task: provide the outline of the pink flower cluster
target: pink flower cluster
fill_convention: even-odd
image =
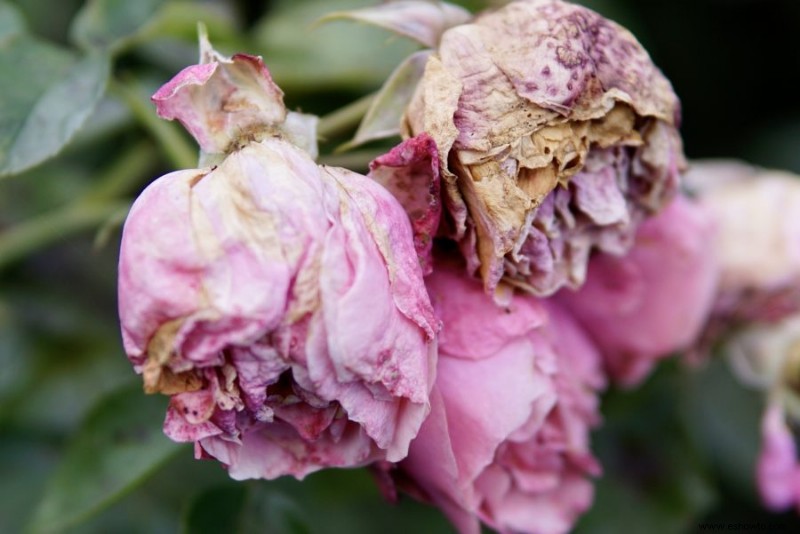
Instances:
[[[766,272],[748,264],[731,232],[740,221],[733,185],[704,187],[704,171],[695,172],[699,202],[678,189],[684,161],[677,129],[680,106],[669,84],[629,32],[587,9],[557,0],[520,0],[469,21],[459,9],[437,11],[430,2],[388,4],[367,15],[435,46],[403,117],[406,140],[371,163],[369,176],[316,164],[315,118],[285,110],[281,92],[258,57],[239,54],[227,59],[201,42],[201,63],[183,70],[152,97],[162,118],[180,120],[202,148],[200,168],[173,172],[154,181],[136,201],[125,224],[119,266],[119,307],[125,351],[148,391],[171,396],[163,431],[175,441],[195,443],[196,457],[220,460],[234,479],[303,476],[328,467],[375,466],[386,493],[399,489],[441,508],[461,533],[479,533],[481,522],[501,532],[563,533],[593,504],[593,479],[602,470],[590,447],[590,432],[600,423],[599,396],[609,380],[630,387],[644,380],[659,359],[697,345],[698,339],[755,302],[797,302],[797,243]],[[791,500],[779,465],[796,460],[774,409],[765,418],[766,445],[758,476],[768,501],[777,507]],[[750,242],[765,242],[776,235],[768,213],[753,213],[765,235],[745,234]]]

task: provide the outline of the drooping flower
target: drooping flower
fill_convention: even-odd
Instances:
[[[645,221],[639,228],[633,248],[623,257],[599,253],[590,260],[586,282],[578,291],[562,290],[556,298],[580,321],[601,349],[610,375],[624,385],[636,385],[647,375],[658,360],[695,343],[710,314],[716,293],[719,274],[717,259],[710,251],[715,238],[715,228],[709,213],[697,204],[679,195],[662,213]]]
[[[762,443],[756,466],[756,483],[764,504],[773,511],[784,511],[793,507],[800,511],[800,461],[792,428],[800,422],[800,313],[783,319],[776,323],[752,324],[730,337],[724,347],[737,377],[745,384],[764,391],[767,398],[767,406],[762,417],[761,433]]]
[[[288,474],[300,477],[324,467],[363,465],[376,460],[401,461],[429,410],[429,394],[435,370],[435,334],[438,327],[423,282],[407,216],[393,196],[372,180],[347,170],[316,165],[309,151],[315,143],[312,120],[286,112],[281,95],[260,59],[250,56],[221,57],[204,44],[203,63],[184,70],[154,95],[160,115],[180,120],[198,140],[206,158],[217,162],[216,166],[173,172],[154,181],[135,202],[124,227],[119,268],[119,306],[125,350],[148,390],[172,396],[163,430],[174,440],[196,442],[196,456],[217,458],[235,479],[270,478]]]
[[[712,347],[718,345],[727,356],[737,377],[745,384],[764,391],[767,406],[763,415],[761,428],[762,444],[756,467],[756,482],[764,504],[776,512],[794,507],[800,512],[800,462],[792,429],[800,422],[800,215],[800,179],[788,173],[762,170],[737,161],[693,162],[685,183],[716,223],[717,235],[710,250],[719,262],[720,279],[713,310],[698,348],[698,356],[706,358]]]
[[[620,255],[631,246],[639,222],[661,209],[675,193],[684,161],[678,131],[679,103],[668,81],[653,64],[645,50],[627,30],[583,7],[556,0],[518,0],[442,32],[404,116],[403,129],[408,138],[425,132],[433,138],[439,150],[447,236],[458,241],[470,272],[478,272],[490,292],[504,275],[543,297],[565,286],[576,288],[584,281],[586,265],[592,248]]]
[[[589,430],[599,422],[597,392],[605,385],[598,352],[571,318],[554,303],[518,296],[509,296],[503,308],[486,296],[479,282],[465,277],[462,266],[438,264],[426,280],[433,303],[444,324],[440,339],[437,377],[432,396],[432,412],[411,445],[408,457],[392,473],[409,492],[440,507],[461,533],[478,533],[480,520],[500,532],[559,533],[568,531],[593,502],[593,486],[590,478],[601,471],[589,448]]]

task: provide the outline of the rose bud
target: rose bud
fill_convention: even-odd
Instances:
[[[479,520],[501,532],[538,533],[566,533],[593,502],[593,485],[589,478],[600,473],[599,465],[589,449],[589,430],[599,422],[597,391],[605,386],[598,352],[570,317],[554,304],[529,297],[511,296],[502,308],[484,294],[481,284],[463,275],[463,268],[437,264],[432,274],[426,279],[434,306],[442,320],[436,383],[431,397],[432,411],[409,450],[409,456],[390,473],[410,494],[439,506],[462,534],[480,532]]]
[[[435,140],[440,156],[444,202],[447,218],[446,235],[459,243],[469,271],[478,271],[490,292],[504,275],[537,295],[547,296],[564,286],[576,288],[582,284],[591,249],[622,255],[631,245],[639,222],[661,209],[675,193],[684,161],[678,132],[679,102],[670,84],[652,62],[646,51],[627,30],[586,8],[557,0],[519,0],[476,17],[472,22],[445,30],[405,113],[404,134],[411,137],[425,132]]]
[[[718,236],[714,243],[714,253],[719,259],[721,275],[718,299],[715,309],[716,323],[775,321],[800,311],[800,177],[784,172],[762,170],[736,161],[723,162],[694,162],[686,178],[687,186],[696,193],[705,208],[710,212],[718,227]],[[716,324],[714,330],[721,330],[722,324]]]
[[[434,378],[436,320],[423,283],[408,218],[392,195],[372,180],[346,170],[316,165],[306,149],[315,141],[310,122],[285,111],[280,90],[274,84],[259,57],[237,55],[230,59],[205,51],[202,64],[184,70],[154,95],[160,115],[180,119],[218,166],[174,172],[155,180],[134,203],[124,227],[119,266],[119,306],[125,350],[148,391],[172,396],[163,430],[174,441],[195,442],[196,456],[217,458],[235,479],[270,478],[288,474],[299,478],[325,467],[360,466],[376,460],[401,461],[429,410],[429,393]]]
[[[688,348],[695,342],[711,311],[719,275],[715,256],[709,253],[715,237],[714,226],[708,213],[698,204],[679,196],[661,213],[645,221],[639,228],[633,248],[623,257],[600,253],[590,260],[586,282],[578,291],[564,290],[556,297],[583,325],[602,351],[609,374],[622,385],[633,386],[643,380],[658,360],[680,350]]]

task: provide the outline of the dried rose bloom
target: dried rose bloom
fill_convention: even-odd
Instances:
[[[205,48],[202,64],[187,68],[154,95],[160,115],[179,119],[198,140],[207,158],[219,162],[212,167],[179,171],[157,179],[137,198],[124,227],[119,269],[119,306],[125,350],[148,390],[172,396],[163,430],[172,440],[196,442],[196,456],[218,458],[236,479],[302,476],[324,467],[363,465],[376,460],[401,461],[429,410],[429,393],[434,377],[436,320],[424,287],[407,215],[391,194],[370,179],[346,170],[316,165],[309,153],[292,143],[310,147],[315,142],[312,121],[285,111],[281,94],[258,57],[239,55],[227,59]]]
[[[715,255],[710,253],[716,238],[714,222],[709,212],[700,205],[679,195],[658,215],[647,220],[639,227],[635,244],[625,256],[619,257],[601,253],[594,255],[589,264],[586,283],[576,291],[565,289],[556,297],[583,325],[602,351],[609,374],[618,382],[627,386],[637,385],[645,378],[660,359],[692,346],[697,340],[711,312],[719,280],[719,267]]]
[[[503,308],[486,296],[480,284],[464,275],[462,266],[437,265],[426,281],[435,307],[443,321],[436,381],[431,397],[432,411],[410,448],[409,457],[388,473],[416,497],[439,506],[462,534],[480,533],[480,521],[501,532],[551,534],[567,532],[594,501],[591,477],[599,474],[600,468],[589,448],[589,431],[599,422],[598,391],[606,383],[600,367],[600,355],[574,321],[554,303],[517,295],[508,298]]]
[[[556,0],[519,0],[444,31],[405,114],[404,128],[407,137],[425,132],[435,140],[439,150],[447,219],[444,234],[458,241],[470,272],[479,271],[487,290],[492,290],[504,274],[538,295],[550,295],[562,286],[577,287],[584,281],[586,264],[592,248],[619,255],[629,249],[639,222],[662,208],[675,192],[683,159],[678,127],[680,105],[666,77],[654,66],[645,50],[627,30],[583,7]]]

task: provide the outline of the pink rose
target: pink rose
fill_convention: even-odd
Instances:
[[[593,487],[589,477],[599,475],[600,468],[589,449],[589,430],[599,422],[597,391],[605,386],[597,351],[566,313],[553,304],[530,297],[511,296],[506,307],[498,307],[483,291],[480,284],[462,275],[462,268],[438,264],[427,281],[433,303],[444,325],[440,338],[437,378],[431,399],[432,411],[409,450],[409,455],[394,473],[413,494],[440,507],[461,533],[479,533],[479,519],[500,532],[549,533],[567,532],[593,501]]]
[[[583,284],[587,261],[593,248],[620,255],[631,246],[638,224],[663,207],[676,192],[679,172],[684,163],[678,131],[679,103],[669,82],[655,66],[644,49],[628,31],[585,7],[556,0],[517,0],[443,32],[428,62],[404,117],[404,134],[409,137],[425,133],[434,139],[440,155],[443,201],[449,222],[446,235],[458,242],[470,272],[478,272],[490,292],[504,275],[543,297],[565,286],[575,288]],[[432,19],[431,26],[439,32],[441,19]]]
[[[196,442],[196,455],[219,459],[235,479],[275,477],[288,474],[300,478],[320,468],[363,465],[376,460],[401,461],[428,412],[436,355],[434,339],[438,325],[425,290],[406,214],[391,194],[370,179],[346,170],[316,165],[307,151],[294,146],[297,123],[287,123],[289,114],[261,111],[284,106],[260,59],[238,56],[220,59],[214,70],[201,65],[186,70],[156,94],[159,107],[185,123],[219,165],[170,173],[154,181],[135,202],[124,227],[119,269],[119,306],[125,350],[148,391],[172,396],[163,430],[172,440]],[[238,89],[266,85],[272,90],[258,94],[257,105],[237,93]],[[215,79],[231,61],[236,75]],[[247,116],[245,131],[227,112]]]
[[[564,290],[557,297],[586,329],[603,352],[607,368],[613,378],[628,386],[636,385],[648,374],[658,359],[665,357],[694,343],[707,319],[712,306],[718,279],[718,269],[715,257],[711,252],[714,236],[714,225],[708,213],[700,206],[679,196],[660,214],[644,222],[639,229],[634,246],[627,255],[620,257],[602,253],[594,256],[589,265],[586,283],[576,292]]]

